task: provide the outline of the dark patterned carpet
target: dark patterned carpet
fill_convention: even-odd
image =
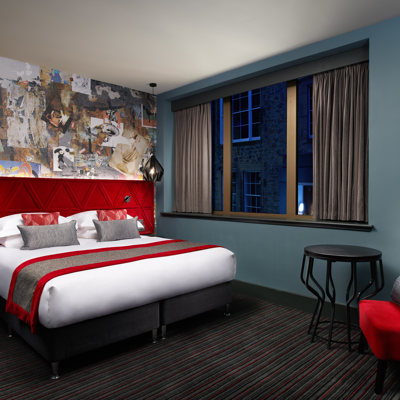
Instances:
[[[168,340],[152,344],[150,333],[64,362],[61,366],[61,379],[51,382],[49,365],[17,337],[8,338],[4,324],[0,324],[0,399],[158,399],[285,399],[400,399],[400,364],[391,363],[388,368],[383,396],[376,396],[373,391],[376,368],[375,358],[370,354],[361,355],[354,351],[349,353],[344,344],[334,344],[329,351],[321,338],[312,344],[306,332],[311,315],[290,308],[274,305],[263,300],[235,295],[231,317],[226,318],[217,310],[168,326]],[[335,331],[335,340],[345,339],[344,327],[339,324]]]

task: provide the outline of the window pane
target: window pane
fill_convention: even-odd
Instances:
[[[260,119],[260,109],[256,109],[252,111],[252,123],[254,124],[260,122],[261,122]]]
[[[233,127],[239,127],[241,122],[240,113],[235,113],[237,114],[233,114],[232,119],[233,119],[232,124],[233,122]]]
[[[313,185],[313,173],[312,150],[312,90],[313,76],[298,79],[298,86],[297,95],[298,97],[297,104],[297,181],[298,197],[297,201],[298,215],[312,215]]]
[[[260,89],[257,89],[252,91],[252,108],[259,107],[260,105]]]
[[[282,214],[286,214],[286,134],[287,106],[286,83],[281,83],[259,89],[255,96],[252,90],[252,103],[255,98],[260,108],[256,115],[256,120],[249,126],[242,126],[241,136],[243,140],[245,129],[249,137],[259,137],[259,140],[254,140],[235,142],[236,135],[234,127],[232,134],[232,180],[232,211]],[[248,129],[252,129],[251,136]]]
[[[223,106],[222,108],[223,102],[221,98],[211,103],[212,133],[212,208],[216,211],[223,211]]]
[[[248,125],[243,125],[241,128],[241,139],[247,139],[249,136],[248,129]]]
[[[259,124],[253,124],[252,127],[252,137],[254,138],[258,138],[259,136]]]
[[[237,140],[248,139],[249,137],[248,122],[248,118],[249,111],[244,111],[246,112],[241,112],[233,113],[232,116],[232,132],[233,132],[232,136],[233,140]]]
[[[240,140],[241,136],[239,135],[241,135],[241,131],[239,125],[238,127],[234,127],[233,130],[233,136],[234,140]]]
[[[232,112],[238,112],[240,109],[240,102],[238,97],[237,96],[233,96],[232,99]]]
[[[232,96],[232,112],[237,112],[243,110],[248,110],[248,92],[245,92]]]
[[[261,187],[261,173],[254,171],[245,171],[243,175],[244,185],[244,212],[260,212],[261,206],[261,196],[262,192]]]
[[[260,120],[259,110],[260,102],[260,89],[251,91],[232,96],[232,138],[233,142],[237,141],[239,142],[255,140],[259,140],[258,132],[258,128],[255,129],[255,135],[253,129],[254,124],[258,124]]]
[[[240,102],[240,106],[241,110],[247,110],[248,108],[248,97],[247,93],[241,96]]]

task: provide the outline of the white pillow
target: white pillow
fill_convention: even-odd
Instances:
[[[78,231],[77,234],[78,238],[93,239],[97,239],[97,231],[94,229],[88,229],[88,230],[81,232]]]
[[[20,249],[24,244],[21,234],[17,235],[14,235],[0,238],[0,244],[5,247],[10,248],[18,248]]]
[[[78,213],[72,215],[67,218],[69,220],[75,220],[77,229],[78,237],[81,238],[97,238],[97,232],[95,227],[93,223],[93,219],[98,220],[97,210],[89,210],[91,211],[86,211]],[[145,230],[144,226],[138,219],[137,224],[139,231]],[[127,219],[131,219],[135,217],[128,215],[127,214]]]
[[[145,229],[144,225],[139,221],[139,218],[137,221],[137,226],[139,231],[144,231]],[[130,216],[130,215],[128,215],[128,219],[133,218],[135,218]]]
[[[92,221],[94,219],[98,219],[97,212],[98,211],[92,210],[88,211],[86,211],[74,214],[67,217],[69,221],[74,220],[76,221],[76,226],[78,234],[86,232],[88,230],[95,230],[95,227]]]
[[[15,214],[10,215],[0,218],[0,238],[7,238],[11,236],[20,235],[20,233],[17,227],[19,225],[24,225],[23,219],[21,213]],[[59,216],[59,223],[68,222],[69,221],[66,217]],[[34,214],[40,214],[45,212],[31,213]]]

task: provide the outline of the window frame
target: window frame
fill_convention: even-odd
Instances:
[[[253,111],[261,108],[261,106],[253,107],[253,91],[261,89],[255,89],[243,92],[231,97],[240,96],[244,93],[247,93],[247,108],[243,109],[239,108],[239,111],[231,111],[232,125],[232,143],[240,143],[259,140],[262,138],[259,136],[253,136]],[[248,128],[248,136],[245,138],[235,139],[233,130],[235,127],[233,123],[234,115],[239,115],[247,112],[248,116],[248,120],[247,124]],[[246,126],[240,124],[239,127]],[[237,99],[240,100],[240,97]]]
[[[286,138],[287,154],[286,158],[287,166],[287,178],[286,183],[287,187],[286,204],[286,214],[276,214],[232,211],[232,188],[231,190],[232,166],[232,146],[233,142],[232,125],[232,96],[223,98],[223,154],[223,211],[212,211],[216,215],[245,217],[270,218],[274,218],[296,220],[315,220],[312,215],[298,215],[297,198],[297,79],[286,82],[287,86],[287,127]]]

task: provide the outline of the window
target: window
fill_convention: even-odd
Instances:
[[[171,108],[174,112],[210,101],[215,109],[213,125],[215,135],[213,141],[213,185],[214,213],[227,215],[239,213],[256,217],[304,218],[314,216],[318,220],[325,221],[368,222],[368,198],[368,61],[369,47],[367,43],[361,43],[350,50],[345,49],[307,59],[298,60],[281,68],[271,69],[217,85],[206,90],[171,101]],[[260,207],[245,207],[244,172],[259,172],[261,190]],[[279,84],[266,86],[267,82]],[[346,166],[352,166],[351,171]]]
[[[232,142],[235,143],[260,139],[259,133],[260,119],[260,89],[255,90],[242,93],[232,96]]]
[[[313,174],[312,119],[312,90],[313,76],[308,76],[297,80],[297,157],[297,211],[298,215],[312,215],[313,188]]]
[[[213,211],[223,211],[223,139],[223,122],[222,99],[212,102],[211,107],[212,133],[212,188],[213,186],[212,195],[212,207]]]
[[[244,212],[260,212],[261,208],[261,181],[260,172],[244,172],[243,174],[244,188],[243,193],[244,191]]]
[[[312,106],[312,82],[308,84],[307,85],[307,104],[308,124],[308,135],[309,139],[312,139],[313,126],[312,121],[312,115],[313,111]],[[308,77],[308,79],[313,79],[310,77]]]
[[[312,76],[292,82],[283,82],[239,94],[212,102],[213,118],[213,166],[222,176],[217,179],[213,170],[213,198],[218,198],[220,207],[212,210],[222,213],[246,213],[293,217],[299,215],[310,215],[312,210],[312,124],[310,125],[312,98]],[[222,178],[224,185],[219,184]],[[224,196],[224,189],[228,197]]]

